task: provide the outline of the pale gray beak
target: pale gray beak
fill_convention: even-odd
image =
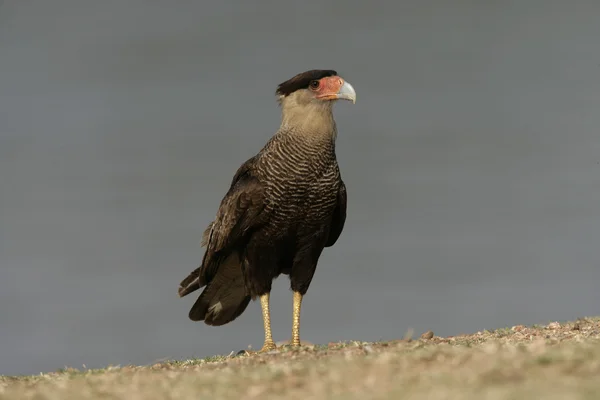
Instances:
[[[352,101],[354,105],[356,101],[356,93],[354,89],[351,84],[346,81],[345,80],[343,84],[340,88],[336,95],[337,99],[340,99]]]

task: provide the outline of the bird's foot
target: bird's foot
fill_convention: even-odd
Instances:
[[[252,350],[241,350],[238,354],[254,355],[267,353],[271,351],[277,350],[278,348],[274,342],[265,342],[263,346],[260,350],[256,351]]]
[[[277,348],[276,344],[272,341],[268,342],[265,342],[263,346],[258,352],[259,353],[266,353],[273,350],[276,350]]]

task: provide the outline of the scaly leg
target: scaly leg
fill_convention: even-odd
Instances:
[[[265,352],[276,349],[276,346],[272,338],[270,316],[269,302],[270,296],[268,292],[260,297],[264,327],[265,335],[265,339],[264,344],[262,348],[259,352]]]
[[[292,333],[292,337],[291,346],[300,346],[300,317],[301,305],[303,296],[298,292],[294,292],[293,297],[293,320]]]

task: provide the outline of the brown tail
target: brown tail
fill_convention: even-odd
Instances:
[[[246,292],[241,264],[238,254],[234,252],[222,262],[218,269],[216,274],[201,294],[189,312],[189,318],[194,321],[203,321],[208,325],[212,325],[216,326],[223,325],[236,319],[246,308],[250,301],[251,297]],[[191,273],[194,278],[187,277],[182,283],[180,289],[180,296],[187,294],[199,288],[201,284],[198,274]]]
[[[202,266],[200,266],[190,273],[180,284],[178,291],[180,297],[183,297],[193,292],[206,285],[206,282],[202,282],[200,279],[200,270]],[[201,247],[206,247],[207,245],[211,229],[214,222],[211,222],[208,226],[203,233],[201,241]]]
[[[205,284],[203,282],[201,285],[199,271],[200,273],[200,267],[190,273],[180,284],[178,291],[179,297],[183,297],[197,290]]]

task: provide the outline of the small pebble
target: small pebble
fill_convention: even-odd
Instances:
[[[366,352],[364,353],[370,354],[374,352],[374,349],[369,345],[367,345],[363,347],[363,350]]]
[[[549,324],[548,324],[547,328],[550,329],[555,330],[560,328],[561,326],[559,322],[553,322]]]
[[[428,340],[433,338],[434,336],[434,332],[432,331],[427,331],[421,335],[421,339],[425,339]]]

